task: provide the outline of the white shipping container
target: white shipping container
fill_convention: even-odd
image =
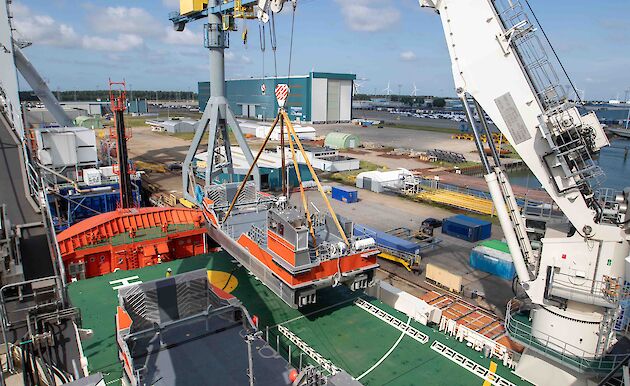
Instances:
[[[84,169],[83,171],[83,175],[84,183],[90,186],[93,186],[98,185],[102,183],[102,175],[100,169],[90,168],[88,169]]]

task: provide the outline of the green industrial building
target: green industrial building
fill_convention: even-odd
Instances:
[[[353,82],[357,75],[351,74],[312,72],[307,75],[276,78],[272,77],[229,80],[226,81],[226,95],[231,108],[236,116],[266,120],[273,119],[277,113],[278,107],[274,91],[276,85],[286,83],[290,88],[290,93],[285,107],[291,119],[315,123],[334,123],[351,121]],[[204,110],[210,95],[210,82],[198,82],[199,110]],[[265,87],[265,93],[261,92],[263,83]]]

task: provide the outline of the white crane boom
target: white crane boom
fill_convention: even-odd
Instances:
[[[628,292],[624,285],[625,259],[630,251],[628,233],[628,191],[618,196],[615,203],[605,203],[599,199],[592,184],[601,172],[592,157],[609,142],[595,114],[582,115],[566,96],[553,67],[520,0],[419,0],[420,6],[433,8],[440,15],[449,52],[457,94],[461,98],[476,137],[492,198],[513,258],[519,281],[533,304],[531,327],[526,338],[520,339],[527,347],[519,374],[536,384],[585,384],[589,371],[598,366],[614,341],[613,324],[619,303]],[[496,153],[493,167],[486,158],[470,102],[472,98],[486,135],[490,134],[485,118],[486,113],[518,153],[572,226],[562,229],[548,225],[540,251],[533,251],[522,214]],[[558,358],[577,358],[579,362],[564,361]],[[507,326],[510,333],[510,318],[508,314]]]
[[[500,167],[488,168],[486,179],[513,257],[519,280],[533,303],[531,338],[543,343],[544,349],[590,361],[603,357],[614,342],[612,326],[619,300],[624,296],[625,258],[630,253],[625,223],[628,209],[622,205],[610,207],[609,217],[590,184],[600,171],[591,157],[609,143],[596,116],[592,113],[581,116],[576,107],[568,101],[532,24],[520,0],[421,0],[421,5],[434,8],[440,15],[451,60],[456,90],[466,106],[469,95],[481,107],[478,112],[481,118],[486,113],[512,145],[574,228],[563,230],[547,227],[540,254],[533,254],[524,223],[507,178]],[[580,370],[562,363],[562,382],[574,382],[584,378]],[[546,371],[529,371],[526,376],[540,384],[554,382]],[[627,205],[627,196],[618,199]]]

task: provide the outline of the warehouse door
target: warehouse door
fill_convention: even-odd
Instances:
[[[363,189],[370,190],[372,190],[372,179],[367,177],[364,177],[363,180]]]
[[[327,122],[340,122],[340,81],[336,80],[328,79],[327,96]]]

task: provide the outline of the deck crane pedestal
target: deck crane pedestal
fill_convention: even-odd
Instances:
[[[185,198],[193,202],[200,203],[200,198],[195,191],[195,177],[192,165],[195,156],[200,147],[203,136],[208,133],[208,151],[205,175],[205,183],[204,188],[206,192],[215,178],[222,173],[233,175],[233,163],[230,148],[229,130],[233,133],[249,165],[253,164],[253,156],[246,142],[245,138],[225,96],[225,63],[224,50],[229,47],[229,38],[228,31],[234,28],[233,18],[251,13],[243,10],[251,6],[255,1],[247,0],[238,0],[227,3],[217,0],[194,2],[200,7],[189,9],[180,8],[180,12],[172,15],[170,19],[176,31],[183,31],[187,23],[207,17],[207,22],[204,26],[204,46],[209,49],[210,67],[210,97],[201,119],[198,123],[192,143],[182,166],[183,190]],[[258,166],[254,166],[253,175],[257,188],[260,188],[260,174]]]

